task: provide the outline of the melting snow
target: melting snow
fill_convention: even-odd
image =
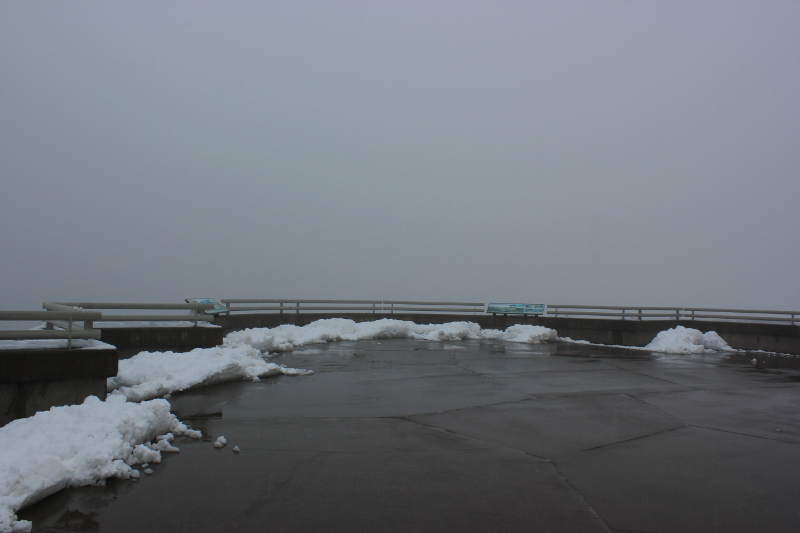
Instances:
[[[132,402],[164,396],[173,392],[185,390],[190,388],[241,379],[254,379],[277,374],[302,375],[313,373],[306,370],[289,368],[264,361],[260,351],[249,346],[241,345],[234,347],[199,348],[186,353],[164,352],[142,352],[129,359],[120,360],[118,375],[108,380],[108,390],[114,395],[122,395]]]
[[[253,328],[228,334],[223,342],[226,347],[253,347],[263,352],[288,352],[297,347],[309,344],[346,340],[384,339],[395,338],[435,341],[493,339],[532,344],[555,341],[557,337],[556,331],[545,327],[529,325],[514,325],[504,331],[490,329],[482,330],[478,324],[470,322],[454,322],[443,324],[420,325],[413,322],[389,319],[358,323],[352,320],[336,318],[319,320],[305,326],[283,325],[273,328]]]
[[[677,354],[688,354],[703,353],[706,351],[734,351],[716,332],[712,331],[705,333],[700,332],[699,330],[677,326],[677,327],[658,333],[656,337],[647,345],[643,349],[657,352]]]
[[[178,451],[168,442],[173,435],[200,436],[199,432],[190,430],[170,412],[170,403],[160,399],[137,403],[126,402],[123,396],[111,396],[105,402],[91,395],[80,405],[55,407],[30,417],[13,421],[0,429],[0,518],[0,531],[28,531],[31,526],[30,522],[16,520],[16,511],[64,488],[97,483],[109,478],[131,478],[139,475],[132,465],[142,462],[161,462],[161,451]]]

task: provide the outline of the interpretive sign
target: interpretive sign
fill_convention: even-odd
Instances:
[[[222,304],[212,299],[206,298],[195,298],[193,299],[185,299],[185,303],[198,303],[213,304],[215,307],[204,310],[206,314],[212,314],[212,315],[229,312],[228,308]]]
[[[540,315],[544,313],[545,304],[525,304],[503,303],[489,303],[486,312],[496,314],[496,313],[509,314],[525,314]]]

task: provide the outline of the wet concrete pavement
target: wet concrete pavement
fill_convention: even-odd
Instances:
[[[749,359],[775,357],[757,354],[673,356],[574,344],[521,345],[492,342],[434,342],[385,340],[334,343],[309,347],[274,359],[282,364],[315,370],[315,375],[223,384],[178,394],[170,400],[179,419],[204,432],[203,440],[179,439],[180,454],[167,455],[151,477],[63,491],[20,513],[21,518],[34,520],[34,531],[356,531],[726,532],[797,531],[800,518],[800,382],[791,364],[752,364]],[[228,446],[219,450],[210,445],[220,434],[228,438]]]

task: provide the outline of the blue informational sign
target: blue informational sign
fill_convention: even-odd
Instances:
[[[526,314],[539,315],[544,313],[545,304],[524,304],[502,303],[489,303],[486,312],[489,313],[516,314]]]
[[[206,298],[195,298],[193,299],[185,299],[185,303],[199,303],[212,304],[215,306],[212,308],[206,309],[204,313],[215,315],[213,314],[228,313],[229,309],[222,304],[212,299]]]

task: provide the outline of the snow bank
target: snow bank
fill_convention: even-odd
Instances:
[[[482,330],[479,325],[471,322],[454,322],[443,324],[420,325],[413,322],[389,319],[358,323],[348,319],[334,318],[319,320],[305,326],[283,325],[273,328],[253,328],[228,334],[223,342],[226,347],[252,347],[264,352],[286,352],[307,344],[322,343],[331,341],[400,338],[435,341],[494,339],[534,344],[556,340],[556,331],[539,326],[523,325],[511,326],[504,331],[496,330]]]
[[[657,352],[677,354],[685,354],[702,353],[706,351],[734,351],[716,332],[712,331],[705,333],[700,332],[699,330],[677,326],[677,327],[664,331],[659,332],[655,338],[647,345],[643,349]]]
[[[289,368],[264,361],[260,351],[249,346],[241,345],[233,347],[199,348],[186,353],[164,352],[142,352],[131,358],[119,361],[118,376],[108,379],[108,390],[114,395],[121,395],[131,401],[140,401],[195,387],[242,379],[255,379],[276,374],[303,375],[313,373],[307,370]]]
[[[66,487],[79,486],[101,482],[108,478],[121,478],[138,477],[138,472],[130,466],[140,462],[161,462],[161,451],[178,451],[169,442],[174,435],[186,435],[197,438],[201,433],[187,429],[170,411],[170,404],[165,400],[154,400],[141,403],[128,403],[123,396],[111,396],[104,402],[91,395],[80,405],[55,407],[28,418],[13,421],[0,429],[0,531],[30,531],[30,522],[16,520],[16,511]]]
[[[545,342],[553,342],[558,340],[557,333],[555,330],[540,326],[526,325],[514,325],[509,327],[505,331],[488,329],[481,332],[482,338],[503,340],[509,342],[513,342],[529,344],[537,344]]]

